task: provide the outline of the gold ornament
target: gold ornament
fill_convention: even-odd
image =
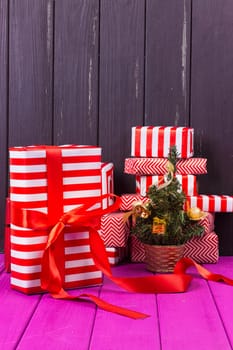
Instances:
[[[202,211],[201,210],[200,208],[196,207],[192,207],[187,210],[187,214],[190,220],[198,221],[205,217],[206,215],[206,213]]]

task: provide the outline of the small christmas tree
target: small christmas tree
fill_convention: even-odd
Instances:
[[[205,214],[197,208],[192,208],[188,210],[184,210],[186,199],[185,193],[181,189],[181,185],[175,176],[177,156],[178,156],[176,146],[172,146],[169,153],[167,166],[168,172],[165,183],[150,186],[147,193],[148,201],[146,204],[139,203],[135,203],[133,211],[135,222],[132,228],[132,233],[142,242],[151,245],[180,245],[184,243],[195,236],[201,236],[204,230],[203,227],[198,224],[198,222]]]

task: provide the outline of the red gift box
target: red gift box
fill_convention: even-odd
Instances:
[[[127,258],[127,254],[128,252],[127,247],[106,247],[107,257],[108,255],[108,260],[111,266],[115,266],[122,262],[123,261]]]
[[[142,195],[142,196],[146,196],[149,187],[154,184],[156,185],[161,184],[167,181],[167,179],[166,175],[150,175],[144,176],[136,175],[136,193]],[[177,179],[181,185],[181,189],[183,190],[185,194],[190,196],[195,195],[197,195],[197,187],[196,176],[192,175],[184,175],[176,174]]]
[[[118,212],[113,212],[102,216],[101,219],[101,224],[100,235],[106,247],[123,247],[127,246],[129,231],[130,230],[128,222],[124,220],[124,213],[120,211]]]
[[[125,211],[127,211],[132,210],[133,204],[138,201],[144,203],[149,200],[147,199],[149,198],[140,195],[138,194],[123,194],[122,193],[121,198],[120,210]]]
[[[145,251],[143,243],[135,236],[133,234],[130,238],[130,246],[129,250],[130,254],[130,258],[131,262],[144,262],[145,258]]]
[[[39,213],[47,214],[49,223],[55,224],[64,213],[85,203],[96,203],[89,209],[101,208],[102,204],[101,195],[101,151],[100,147],[84,146],[33,146],[31,147],[15,147],[10,149],[10,185],[11,217],[14,217],[15,206],[21,209],[35,209]],[[16,225],[11,222],[11,287],[27,293],[41,292],[40,281],[41,261],[48,235],[48,230],[39,230]],[[102,280],[102,274],[95,266],[91,256],[89,240],[89,231],[76,232],[65,231],[59,242],[58,252],[60,268],[64,272],[63,288],[72,288],[100,284]]]
[[[214,226],[215,213],[206,212],[206,216],[199,221],[198,224],[204,227],[204,231],[203,234],[207,234],[213,231],[214,231],[215,225]]]
[[[126,158],[124,165],[124,172],[128,174],[139,175],[163,175],[167,174],[167,158]],[[182,175],[193,174],[191,175],[206,174],[207,172],[207,158],[189,158],[187,159],[178,159],[176,165],[176,173]]]
[[[167,157],[171,146],[176,145],[179,158],[189,158],[193,156],[193,139],[194,129],[186,127],[177,127],[143,126],[132,127],[131,142],[131,156],[138,157]]]
[[[190,207],[197,207],[201,209],[202,211],[213,212],[233,212],[233,196],[221,195],[199,195],[197,196],[187,196],[187,202]]]
[[[216,233],[215,232],[211,232],[211,233],[206,234],[201,237],[197,237],[193,238],[185,244],[184,256],[189,257],[198,263],[215,263],[218,261],[219,257],[219,246],[218,237]]]
[[[102,195],[114,193],[114,167],[113,163],[102,163],[101,166],[102,187]],[[102,205],[103,209],[107,208],[113,204],[113,199],[110,197],[102,200]]]

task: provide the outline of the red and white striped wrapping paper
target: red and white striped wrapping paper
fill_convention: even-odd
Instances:
[[[201,194],[197,196],[187,196],[187,203],[188,201],[190,207],[197,207],[204,211],[213,212],[233,212],[233,196],[221,195],[207,195]]]
[[[154,184],[161,184],[165,182],[166,180],[166,175],[150,175],[144,176],[136,175],[136,193],[142,195],[142,196],[146,196],[149,187]],[[176,174],[176,177],[178,181],[179,181],[181,185],[181,189],[183,190],[185,194],[190,196],[197,195],[197,187],[196,176],[194,175],[182,175]]]
[[[124,212],[119,211],[117,212],[113,212],[102,216],[101,219],[101,224],[100,235],[106,247],[123,247],[127,246],[128,239],[129,233],[130,230],[128,221],[124,221]]]
[[[125,260],[127,257],[128,250],[127,247],[106,247],[107,257],[108,255],[108,260],[111,266],[115,266]]]
[[[170,146],[176,145],[178,153],[178,158],[188,158],[192,157],[194,153],[193,146],[193,139],[194,129],[186,127],[154,126],[138,126],[132,127],[131,138],[131,156],[138,157],[168,157]]]
[[[121,198],[120,210],[125,211],[133,210],[132,209],[133,205],[135,202],[142,201],[140,202],[144,203],[149,200],[147,199],[149,198],[140,195],[138,194],[123,194],[122,193]]]
[[[112,163],[102,163],[101,166],[102,186],[102,195],[113,193],[114,193],[114,164]],[[102,202],[102,206],[104,210],[113,204],[113,199],[111,198],[107,199],[103,199]]]
[[[126,158],[124,165],[124,172],[128,174],[137,175],[165,175],[167,172],[167,158]],[[186,159],[178,159],[176,165],[176,173],[182,175],[193,174],[191,175],[206,174],[207,172],[207,158],[188,158]]]
[[[218,238],[217,234],[213,231],[213,232],[207,234],[200,237],[194,238],[185,244],[184,256],[190,257],[198,263],[215,263],[218,261],[219,257],[219,245]]]
[[[49,190],[47,174],[53,170],[47,166],[48,156],[47,149],[61,149],[63,193],[61,194],[63,198],[63,211],[66,212],[89,201],[91,198],[95,204],[92,208],[100,208],[102,204],[101,201],[101,150],[99,147],[87,146],[52,146],[48,147],[44,146],[36,147],[33,146],[29,147],[16,147],[10,149],[10,199],[13,204],[15,203],[22,208],[29,209],[34,209],[47,214],[49,210]],[[40,283],[41,259],[47,238],[48,231],[39,231],[11,225],[11,287],[27,293],[41,292]],[[89,231],[83,232],[65,232],[63,241],[64,263],[65,274],[63,288],[73,288],[98,284],[102,282],[102,274],[96,267],[91,257],[89,241]],[[54,176],[57,175],[55,171]]]

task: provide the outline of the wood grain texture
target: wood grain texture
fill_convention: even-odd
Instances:
[[[55,3],[55,50],[54,83],[54,142],[57,144],[67,143],[86,144],[97,145],[98,121],[98,60],[99,38],[99,2],[95,0],[65,0],[57,0]]]
[[[176,294],[170,294],[158,295],[158,307],[161,335],[161,348],[168,350],[178,349],[201,350],[211,349],[215,350],[222,349],[230,350],[231,348],[220,317],[216,309],[214,300],[205,281],[199,277],[193,280],[189,289],[186,293]]]
[[[9,86],[9,145],[13,146],[36,144],[50,144],[52,141],[52,82],[53,57],[53,0],[12,0],[10,3],[10,29]]]
[[[232,156],[233,152],[232,133],[232,117],[233,103],[232,92],[233,70],[233,43],[232,38],[233,24],[232,20],[233,14],[233,10],[232,1],[226,0],[220,2],[208,0],[204,1],[198,0],[193,2],[192,37],[192,60],[191,93],[191,124],[195,130],[195,156],[200,155],[208,159],[208,174],[199,178],[199,193],[222,194],[233,194],[233,188],[232,175],[233,167]],[[230,233],[233,229],[233,218],[232,214],[224,215],[220,214],[216,214],[216,231],[219,235],[220,239],[220,253],[226,255],[233,255],[233,237]]]
[[[124,159],[130,155],[131,130],[131,126],[143,123],[144,60],[144,18],[145,0],[114,0],[116,1],[102,0],[101,5],[100,42],[100,66],[99,89],[99,143],[103,150],[103,156],[105,161],[113,161],[115,166],[115,192],[119,194],[125,192],[134,191],[133,181],[131,177],[123,174],[124,163]]]
[[[83,301],[83,302],[56,300],[48,295],[44,295],[40,303],[39,307],[35,312],[25,333],[19,343],[18,349],[32,349],[39,350],[42,348],[45,350],[49,349],[53,350],[62,349],[74,349],[85,350],[89,348],[90,337],[95,319],[96,308],[94,304]],[[86,288],[74,291],[70,291],[70,294],[77,295],[84,293],[89,293],[94,295],[98,295],[99,287]]]
[[[99,309],[98,308],[94,327],[90,344],[90,350],[100,350],[105,349],[118,350],[135,349],[133,350],[146,349],[160,349],[160,333],[158,323],[156,296],[153,294],[146,295],[137,293],[130,293],[125,291],[106,278],[105,277],[103,288],[102,286],[100,297],[107,301],[116,305],[125,307],[130,309],[148,314],[148,318],[141,320],[135,320],[115,314],[107,313]],[[113,272],[114,276],[135,277],[142,277],[150,274],[145,269],[145,264],[132,264],[129,265],[114,267]]]
[[[3,234],[1,234],[4,230],[4,223],[5,211],[5,203],[4,198],[6,198],[7,188],[7,152],[8,154],[7,145],[7,138],[8,130],[7,126],[8,124],[7,119],[8,107],[7,103],[8,95],[8,4],[7,0],[0,0],[0,106],[1,104],[0,111],[1,115],[0,120],[0,154],[1,174],[0,197],[0,251],[4,250],[3,249]]]
[[[189,90],[190,68],[190,37],[191,15],[191,4],[190,0],[176,0],[172,1],[156,0],[147,0],[146,23],[146,50],[145,55],[146,59],[145,94],[145,125],[168,125],[189,126]]]

